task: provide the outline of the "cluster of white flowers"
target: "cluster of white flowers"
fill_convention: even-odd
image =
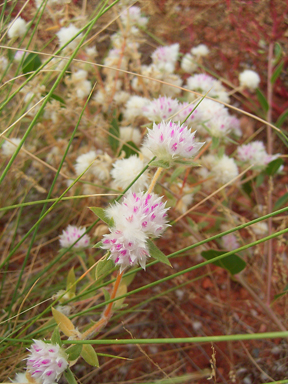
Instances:
[[[71,79],[70,81],[73,85],[73,86],[76,90],[76,94],[79,99],[83,99],[88,96],[92,88],[91,81],[87,80],[88,72],[82,69],[72,73]]]
[[[24,36],[26,32],[28,27],[26,21],[20,17],[18,17],[18,18],[14,20],[9,24],[8,28],[8,32],[7,32],[9,39],[16,38],[20,38]]]
[[[10,139],[12,143],[11,143],[8,141],[4,141],[3,145],[2,146],[2,152],[4,156],[9,156],[13,155],[19,145],[21,141],[21,139],[19,138],[12,138]],[[15,144],[12,144],[13,143]]]
[[[169,97],[160,97],[157,99],[155,99],[143,108],[143,112],[144,116],[148,118],[150,121],[155,122],[159,122],[163,120],[167,120],[169,119],[174,115],[176,115],[179,109],[179,103],[177,99],[173,99]]]
[[[228,104],[229,100],[229,96],[225,89],[219,80],[217,80],[210,76],[206,74],[197,74],[192,76],[187,79],[187,83],[186,88],[189,90],[198,92],[205,95],[208,91],[208,96],[219,100]],[[189,93],[188,99],[192,102],[195,98],[195,95],[193,93]]]
[[[117,203],[113,205],[105,211],[108,218],[113,218],[114,225],[110,230],[110,234],[104,236],[101,248],[109,250],[110,254],[109,258],[113,260],[115,264],[120,266],[121,271],[130,266],[134,266],[139,264],[145,269],[147,259],[150,255],[147,241],[149,237],[159,237],[168,226],[166,219],[168,209],[162,201],[162,198],[153,193],[149,194],[145,193],[135,193],[129,192],[124,198],[121,204]]]
[[[129,126],[125,127],[121,127],[120,130],[120,139],[125,142],[132,141],[137,145],[139,145],[141,142],[142,136],[140,130],[137,128]]]
[[[190,73],[191,73],[197,70],[198,66],[199,59],[208,55],[209,54],[209,50],[206,45],[202,44],[199,44],[201,45],[192,48],[190,52],[183,55],[181,62],[181,67],[185,72]]]
[[[81,155],[76,159],[75,170],[77,176],[81,175],[86,169],[87,171],[85,175],[93,175],[100,180],[103,181],[109,178],[109,173],[112,162],[112,158],[106,153],[104,153],[100,150],[96,151],[92,150],[88,152]]]
[[[63,349],[57,344],[46,343],[40,340],[34,340],[34,342],[31,346],[29,358],[28,356],[27,361],[27,371],[30,373],[31,377],[42,384],[52,384],[59,380],[60,376],[68,366],[68,357]]]
[[[257,167],[264,167],[271,161],[276,159],[276,158],[280,156],[278,154],[274,155],[268,155],[265,148],[264,143],[261,141],[254,141],[250,143],[245,145],[239,146],[237,149],[237,156],[239,160],[248,163]]]
[[[139,7],[135,6],[131,6],[128,10],[126,8],[122,13],[121,11],[120,17],[122,22],[125,26],[128,25],[132,26],[134,25],[143,27],[147,24],[148,20],[148,18],[141,15],[141,10]]]
[[[82,35],[83,34],[79,34],[76,38],[76,36],[79,32],[79,29],[72,24],[70,24],[69,27],[62,27],[56,34],[59,40],[59,46],[62,47],[67,43],[73,38],[74,38],[65,48],[66,52],[69,50],[74,50],[77,46],[81,39]]]
[[[83,248],[89,246],[90,240],[89,236],[86,233],[81,239],[81,236],[85,233],[86,229],[85,227],[80,227],[69,225],[68,226],[63,232],[59,239],[60,240],[60,244],[62,248],[68,248],[78,240],[76,244],[73,246],[76,248]]]
[[[143,145],[148,148],[158,159],[170,165],[178,160],[185,159],[191,159],[197,153],[204,143],[197,142],[195,139],[195,132],[191,132],[186,126],[179,123],[175,123],[171,121],[167,122],[162,121],[160,124],[153,124],[153,129],[149,129]]]
[[[244,70],[239,76],[239,82],[241,87],[247,88],[252,91],[253,90],[255,90],[259,85],[260,81],[260,77],[257,72],[256,72],[252,70]]]

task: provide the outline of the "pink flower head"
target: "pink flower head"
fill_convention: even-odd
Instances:
[[[177,113],[177,112],[179,108],[179,104],[177,99],[173,99],[169,97],[160,97],[157,99],[155,99],[146,106],[143,107],[143,114],[151,121],[155,122],[155,121],[159,122],[163,120],[166,120],[170,118]]]
[[[85,233],[86,229],[85,227],[80,227],[69,225],[68,226],[65,230],[64,229],[62,235],[60,235],[60,243],[61,247],[66,248],[70,247],[77,239],[80,239],[74,246],[76,248],[83,248],[89,246],[90,239],[88,235],[84,235],[81,239],[79,238]]]
[[[253,142],[248,143],[250,144],[243,145],[237,148],[237,155],[240,161],[246,162],[257,167],[261,167],[264,168],[267,164],[273,160],[275,160],[279,156],[278,154],[274,155],[268,155],[266,151],[265,147],[262,141],[255,141]]]
[[[145,193],[135,193],[129,192],[124,198],[122,203],[116,203],[106,210],[106,216],[113,219],[114,225],[110,230],[110,234],[104,236],[102,243],[102,248],[110,251],[110,258],[114,261],[116,265],[120,265],[122,271],[126,267],[140,264],[143,269],[145,269],[146,259],[150,256],[147,241],[148,237],[159,237],[168,226],[166,219],[168,209],[162,201],[162,198],[153,193],[149,194]]]
[[[68,364],[67,360],[68,358],[64,350],[57,344],[47,344],[40,340],[34,340],[34,342],[31,346],[29,358],[28,356],[27,361],[27,370],[30,374],[33,379],[38,380],[43,384],[51,384],[58,380],[65,369],[67,368]]]
[[[191,158],[197,153],[204,143],[196,142],[194,138],[196,132],[191,132],[186,126],[171,121],[167,122],[162,121],[160,124],[153,124],[153,129],[149,129],[147,135],[144,145],[146,147],[155,155],[156,155],[158,160],[162,160],[170,165],[175,161]]]

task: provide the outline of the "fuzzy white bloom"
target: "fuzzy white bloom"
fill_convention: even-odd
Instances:
[[[234,160],[235,159],[230,158],[226,155],[223,155],[220,160],[219,159],[213,167],[212,165],[212,173],[214,174],[215,178],[216,181],[221,184],[225,184],[229,182],[233,179],[238,176],[239,172],[238,173],[238,168]]]
[[[15,38],[21,38],[26,33],[27,29],[27,24],[25,20],[20,17],[18,17],[18,18],[11,22],[9,25],[7,34],[10,39]]]
[[[178,105],[178,113],[173,119],[173,120],[183,122],[187,117],[190,113],[192,113],[191,114],[185,122],[184,124],[189,127],[193,127],[197,121],[201,120],[201,117],[198,115],[202,113],[200,111],[199,113],[199,108],[197,108],[193,111],[196,105],[195,105],[191,103],[184,102],[184,103]]]
[[[222,242],[224,249],[226,249],[229,251],[235,250],[235,249],[239,248],[239,244],[236,237],[233,233],[225,235],[222,238]]]
[[[180,76],[176,74],[171,74],[164,75],[166,74],[164,74],[162,79],[169,84],[161,84],[161,87],[159,93],[164,95],[168,97],[174,97],[180,93],[181,93],[181,89],[177,87],[181,87],[183,82]]]
[[[120,91],[122,90],[115,92],[113,99],[117,105],[122,105],[126,103],[130,97],[131,96],[130,93],[129,93],[125,91]]]
[[[150,103],[150,100],[146,98],[138,96],[132,96],[127,102],[125,106],[124,115],[125,120],[130,121],[128,122],[133,122],[135,118],[143,116],[143,107],[144,107]]]
[[[14,154],[21,141],[21,139],[19,138],[12,138],[10,139],[15,145],[7,141],[4,142],[2,146],[2,152],[4,156],[10,156]]]
[[[75,169],[77,176],[78,176],[84,172],[95,159],[96,159],[97,155],[96,151],[93,151],[93,150],[81,155],[76,159]],[[88,173],[91,173],[91,166],[88,171]]]
[[[80,227],[69,225],[68,226],[59,237],[61,247],[63,248],[67,248],[69,247],[78,239],[85,233],[86,229],[85,227]],[[88,235],[86,233],[74,246],[74,248],[83,248],[89,246],[90,239]]]
[[[165,73],[170,73],[174,72],[175,66],[178,59],[179,49],[179,44],[177,43],[170,46],[165,46],[157,48],[152,54],[151,57],[153,61],[153,62],[157,67],[159,70]]]
[[[231,123],[231,117],[229,114],[228,109],[221,104],[211,100],[205,98],[198,106],[196,110],[198,111],[194,118],[199,125],[196,125],[197,129],[202,133],[207,133],[208,129],[208,131],[211,136],[218,137],[224,137],[232,130]],[[203,128],[204,123],[207,129]]]
[[[93,47],[86,47],[85,49],[85,53],[86,51],[87,56],[93,59],[98,55],[97,49],[96,46],[91,46]]]
[[[137,176],[143,169],[145,165],[143,160],[141,160],[137,155],[133,155],[126,159],[119,159],[113,164],[113,168],[110,173],[113,179],[112,187],[116,189],[123,190],[128,187],[128,186]],[[143,190],[148,187],[149,174],[146,172],[143,173],[133,185],[131,188],[132,191],[136,191]]]
[[[238,159],[244,162],[248,162],[248,163],[257,167],[261,167],[263,168],[270,162],[275,159],[279,157],[279,155],[278,154],[274,155],[268,155],[265,148],[264,143],[261,141],[253,141],[248,144],[240,146],[237,149],[237,155]]]
[[[68,357],[63,349],[57,344],[47,344],[40,340],[34,340],[34,342],[31,346],[29,358],[28,356],[27,361],[27,371],[30,373],[31,377],[37,381],[39,380],[42,384],[53,384],[58,381],[61,375],[68,366]]]
[[[120,130],[120,139],[124,141],[125,142],[132,141],[137,145],[139,145],[141,141],[142,138],[140,130],[138,128],[130,127],[132,126],[128,126],[126,127],[121,127]]]
[[[210,76],[205,74],[197,74],[192,76],[187,79],[187,84],[186,88],[193,91],[196,91],[204,95],[209,91],[208,96],[211,97],[216,98],[223,102],[227,103],[229,102],[229,98],[228,94],[223,86],[219,80],[217,80]],[[188,98],[194,100],[195,96],[192,94],[190,92]]]
[[[76,90],[76,94],[79,99],[82,99],[89,95],[90,92],[92,88],[91,81],[87,80],[88,72],[82,69],[72,73],[71,80],[71,82]]]
[[[208,55],[209,54],[209,50],[207,46],[203,44],[201,44],[197,46],[192,48],[191,51],[191,52],[194,56],[203,57]]]
[[[262,221],[259,222],[254,224],[250,226],[250,227],[256,235],[261,236],[263,236],[267,234],[268,232],[268,224],[266,222]]]
[[[175,161],[187,158],[192,158],[197,153],[204,143],[196,142],[194,137],[196,132],[192,132],[185,126],[171,121],[167,122],[162,121],[160,124],[153,124],[153,129],[149,129],[144,144],[144,146],[148,147],[154,155],[156,155],[158,160],[162,160],[170,165]]]
[[[192,72],[196,71],[197,67],[198,67],[196,61],[195,63],[195,59],[189,52],[182,57],[181,63],[181,67],[184,71],[188,73],[192,73]]]
[[[21,50],[17,50],[15,55],[14,58],[15,61],[20,62],[22,59],[23,55],[25,55],[25,52]]]
[[[74,37],[76,36],[76,35],[79,31],[79,29],[72,24],[70,24],[69,27],[62,27],[56,34],[59,40],[59,44],[61,48],[62,47],[70,40]],[[75,38],[72,42],[68,44],[66,48],[73,50],[76,48],[82,36],[82,34],[81,34]]]
[[[132,25],[134,24],[139,25],[144,27],[147,23],[148,22],[148,18],[144,17],[141,16],[141,10],[140,8],[136,6],[131,6],[127,11],[127,9],[119,15],[124,25]]]
[[[110,177],[110,169],[113,161],[111,157],[106,153],[102,153],[102,151],[98,151],[97,157],[96,160],[91,167],[91,171],[93,175],[101,181],[105,181],[109,179]]]
[[[25,373],[17,373],[15,379],[10,381],[12,381],[12,383],[31,384],[31,383],[27,378]],[[36,381],[36,384],[40,383],[37,381]]]
[[[239,74],[239,78],[240,86],[247,88],[250,90],[255,90],[259,85],[260,81],[260,77],[257,72],[256,72],[252,70],[244,70],[243,72]]]
[[[0,73],[4,72],[6,69],[8,65],[8,61],[6,57],[5,56],[1,56],[0,59]]]
[[[143,107],[143,112],[144,116],[148,118],[150,121],[155,122],[161,122],[159,121],[170,119],[172,116],[177,114],[179,107],[179,103],[177,99],[173,99],[169,97],[160,97],[150,102],[147,106]]]
[[[115,264],[120,266],[121,271],[128,267],[140,264],[143,269],[145,269],[147,257],[149,257],[149,249],[147,243],[148,237],[159,237],[168,226],[166,219],[168,209],[162,201],[162,198],[153,193],[149,194],[129,192],[124,198],[122,204],[116,203],[106,210],[106,216],[114,220],[113,228],[109,228],[111,233],[104,236],[102,243],[102,248],[110,251],[109,258],[113,260]]]

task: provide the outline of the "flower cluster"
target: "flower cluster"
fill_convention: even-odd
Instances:
[[[28,356],[27,361],[27,370],[30,374],[32,378],[36,380],[41,382],[41,384],[51,384],[59,380],[61,375],[68,365],[67,356],[63,349],[57,344],[50,344],[44,342],[40,340],[34,340],[34,342],[31,346],[29,358]]]
[[[120,266],[121,271],[129,266],[140,265],[145,269],[147,257],[150,257],[147,241],[148,237],[157,237],[161,235],[168,226],[166,219],[168,209],[162,201],[162,198],[153,193],[135,193],[129,192],[124,198],[122,203],[116,203],[106,210],[106,216],[113,220],[113,226],[110,230],[110,234],[104,236],[101,248],[111,251],[109,258],[113,260],[115,264]]]
[[[76,248],[83,248],[88,246],[90,241],[90,237],[86,234],[80,239],[81,236],[85,233],[86,229],[85,227],[81,228],[76,226],[68,225],[68,227],[64,230],[63,231],[62,235],[60,235],[60,243],[61,247],[66,248],[70,247],[76,240],[81,239],[73,246]]]
[[[279,155],[268,155],[265,148],[264,143],[261,141],[255,141],[248,144],[240,146],[237,149],[237,155],[240,161],[246,162],[257,167],[264,167],[271,161],[276,159]]]
[[[149,129],[144,144],[153,154],[157,156],[157,159],[166,162],[170,165],[174,162],[183,158],[190,159],[197,153],[204,143],[196,142],[194,137],[196,132],[191,132],[186,126],[170,121],[167,123],[163,121],[158,124],[153,123],[153,129]]]

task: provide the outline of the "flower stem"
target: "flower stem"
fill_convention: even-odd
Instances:
[[[112,314],[112,310],[113,302],[110,302],[106,307],[100,319],[81,335],[82,340],[86,339],[90,339],[96,332],[98,332],[106,325]],[[124,271],[121,272],[119,271],[112,291],[110,299],[113,300],[116,296],[119,287]]]
[[[159,177],[163,169],[162,167],[159,167],[154,175],[153,179],[148,189],[147,193],[151,193],[152,192]]]

